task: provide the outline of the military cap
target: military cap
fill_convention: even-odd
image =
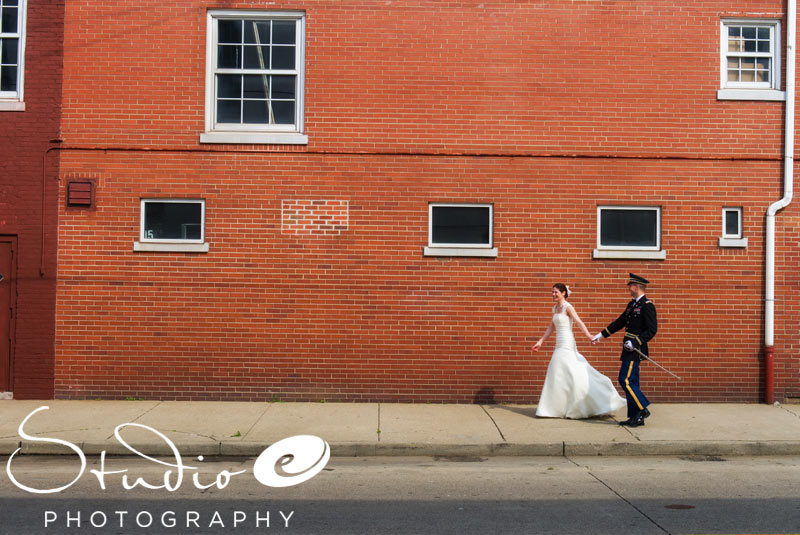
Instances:
[[[634,273],[629,273],[629,279],[627,283],[628,284],[637,284],[642,286],[646,286],[649,282],[649,281],[640,276],[633,274]]]

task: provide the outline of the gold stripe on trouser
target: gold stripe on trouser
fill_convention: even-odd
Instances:
[[[644,409],[636,396],[633,391],[629,384],[629,378],[632,372],[633,365],[634,361],[630,361],[629,370],[626,376],[625,381],[626,390],[631,396],[640,410],[644,410]]]

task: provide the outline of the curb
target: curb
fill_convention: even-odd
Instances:
[[[800,455],[800,441],[664,441],[652,442],[641,441],[620,443],[575,443],[567,442],[520,444],[503,443],[481,444],[412,444],[397,443],[381,444],[359,443],[330,443],[332,457],[374,457],[411,456],[453,457],[478,456],[482,457],[503,456],[583,456],[633,457],[638,456],[787,456]],[[198,442],[175,444],[182,457],[206,456],[256,457],[261,454],[270,444],[252,442]],[[49,442],[0,440],[0,455],[10,455],[21,447],[21,455],[74,455],[69,447]],[[115,456],[136,456],[131,450],[116,442],[87,442],[74,444],[86,455],[100,455],[102,451]],[[130,446],[143,455],[173,456],[174,452],[164,443],[135,443]]]

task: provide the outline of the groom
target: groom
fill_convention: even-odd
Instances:
[[[592,338],[592,343],[596,343],[618,331],[624,327],[626,331],[623,345],[623,349],[620,359],[622,363],[619,376],[619,382],[625,392],[628,406],[628,420],[619,423],[631,427],[643,426],[650,413],[647,409],[649,402],[640,390],[639,381],[639,363],[643,358],[636,352],[634,348],[648,356],[647,342],[655,336],[657,329],[657,321],[655,305],[645,297],[644,291],[649,281],[630,272],[627,284],[632,299],[628,304],[624,312],[606,328]]]

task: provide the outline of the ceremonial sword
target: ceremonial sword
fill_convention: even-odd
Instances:
[[[635,347],[631,348],[644,358],[648,360],[659,368],[676,378],[682,381],[682,378],[677,375],[664,367],[648,356]]]

